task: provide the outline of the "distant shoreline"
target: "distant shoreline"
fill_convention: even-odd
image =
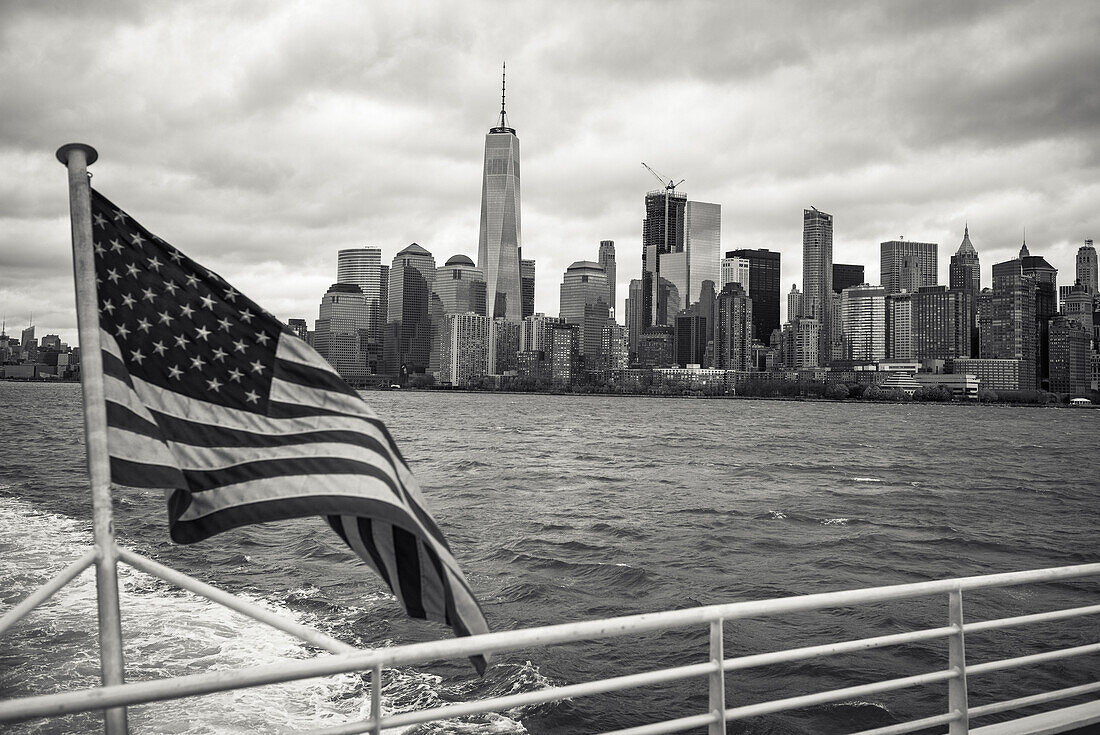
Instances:
[[[811,396],[694,395],[677,394],[573,392],[495,390],[489,391],[460,388],[404,388],[398,389],[376,388],[354,388],[357,393],[365,394],[393,392],[397,393],[495,395],[525,396],[532,395],[545,396],[699,400],[754,400],[784,402],[830,403],[876,405],[941,405],[1026,408],[1054,408],[1095,409],[1100,408],[1100,404],[1080,405],[1058,402],[1047,403],[962,400],[938,401],[910,400],[882,400],[853,398],[845,399]],[[62,379],[0,378],[2,382],[49,385],[70,384],[80,385],[80,380]]]

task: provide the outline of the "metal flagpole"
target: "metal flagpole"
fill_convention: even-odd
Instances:
[[[56,156],[68,169],[74,269],[79,341],[81,349],[81,369],[86,447],[92,496],[94,542],[97,554],[96,573],[99,640],[102,684],[106,686],[125,683],[117,572],[117,551],[114,539],[104,386],[94,262],[90,186],[86,167],[97,160],[98,152],[87,144],[69,143],[57,150]],[[118,707],[103,710],[106,735],[124,735],[128,732],[126,708]]]

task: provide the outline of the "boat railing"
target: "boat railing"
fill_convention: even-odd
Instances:
[[[371,672],[369,718],[313,731],[319,734],[369,733],[466,716],[689,679],[705,680],[708,691],[707,710],[698,714],[616,731],[614,735],[656,735],[706,727],[709,735],[725,733],[727,722],[835,702],[864,698],[906,688],[931,685],[945,686],[947,708],[937,715],[864,731],[860,735],[893,735],[946,725],[949,735],[969,733],[971,719],[1100,692],[1100,681],[973,707],[968,706],[968,680],[994,672],[1100,653],[1100,641],[982,663],[967,663],[966,636],[999,629],[1074,619],[1100,613],[1100,604],[965,623],[963,615],[963,592],[1100,576],[1100,563],[913,583],[708,606],[500,632],[463,638],[374,649],[358,649],[120,547],[118,560],[273,626],[331,653],[306,660],[291,660],[260,666],[26,697],[0,702],[0,722],[116,708],[350,672]],[[384,668],[691,627],[705,627],[709,636],[709,656],[696,663],[407,712],[383,713],[380,684]],[[723,646],[725,622],[936,596],[947,597],[944,626],[749,655],[727,656]],[[947,668],[914,675],[734,707],[727,706],[725,675],[733,671],[937,640],[946,642]],[[24,602],[0,617],[0,635],[96,560],[93,549]],[[1087,703],[1084,722],[1100,722],[1100,698]]]

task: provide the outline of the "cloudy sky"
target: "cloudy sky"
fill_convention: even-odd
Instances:
[[[1085,238],[1100,238],[1100,2],[1082,2],[646,3],[80,2],[0,2],[0,311],[10,334],[28,323],[75,343],[66,178],[53,153],[63,143],[80,140],[99,149],[92,184],[154,232],[221,274],[281,318],[316,318],[319,299],[334,278],[337,249],[380,245],[385,261],[415,240],[442,261],[458,252],[476,258],[484,136],[499,111],[500,62],[508,60],[508,118],[521,140],[524,256],[537,259],[536,310],[556,315],[561,272],[574,260],[595,258],[600,239],[617,241],[620,315],[628,281],[639,276],[644,193],[657,186],[640,161],[679,181],[689,197],[723,206],[723,248],[765,247],[782,252],[784,292],[801,279],[801,210],[811,205],[835,215],[834,261],[866,264],[867,281],[878,283],[878,242],[899,237],[938,242],[941,283],[967,220],[988,283],[992,263],[1015,256],[1025,230],[1029,249],[1057,266],[1061,283],[1072,282],[1075,252]]]

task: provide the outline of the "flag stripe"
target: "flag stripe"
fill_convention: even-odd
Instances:
[[[418,567],[422,581],[421,588],[422,603],[428,619],[443,623],[447,622],[446,606],[444,597],[442,593],[443,581],[431,563],[428,556],[430,551],[429,546],[417,540]]]
[[[324,389],[353,396],[358,396],[356,392],[341,379],[330,372],[318,369],[312,366],[277,358],[275,365],[275,378],[299,386]]]
[[[176,468],[159,464],[142,463],[112,456],[110,462],[112,479],[115,483],[126,486],[138,488],[173,489],[187,487],[181,472]]]
[[[276,445],[265,447],[200,447],[171,441],[169,445],[181,468],[186,471],[192,470],[218,472],[230,471],[251,463],[270,461],[283,461],[295,459],[368,463],[376,468],[376,476],[385,478],[395,496],[402,497],[398,488],[399,481],[393,471],[385,462],[385,458],[371,449],[349,444],[335,443],[300,443]],[[351,470],[337,469],[328,474],[359,474],[359,467],[352,466]]]
[[[202,470],[181,468],[188,485],[193,492],[200,492],[248,481],[284,477],[343,474],[373,477],[387,484],[397,496],[399,490],[387,473],[370,463],[338,457],[290,457],[280,459],[255,461],[239,463],[227,468]]]
[[[106,400],[107,421],[109,427],[121,429],[152,438],[160,439],[161,433],[157,424],[142,417],[126,406],[117,403],[111,400]]]
[[[348,545],[354,551],[380,575],[392,593],[393,585],[383,561],[372,539],[367,543],[370,538],[370,518],[347,516],[328,516],[330,524],[336,530]]]
[[[423,604],[420,585],[421,577],[420,563],[418,546],[416,536],[396,526],[392,526],[392,541],[395,558],[399,560],[398,565],[398,578],[406,608],[413,617],[428,617]]]

